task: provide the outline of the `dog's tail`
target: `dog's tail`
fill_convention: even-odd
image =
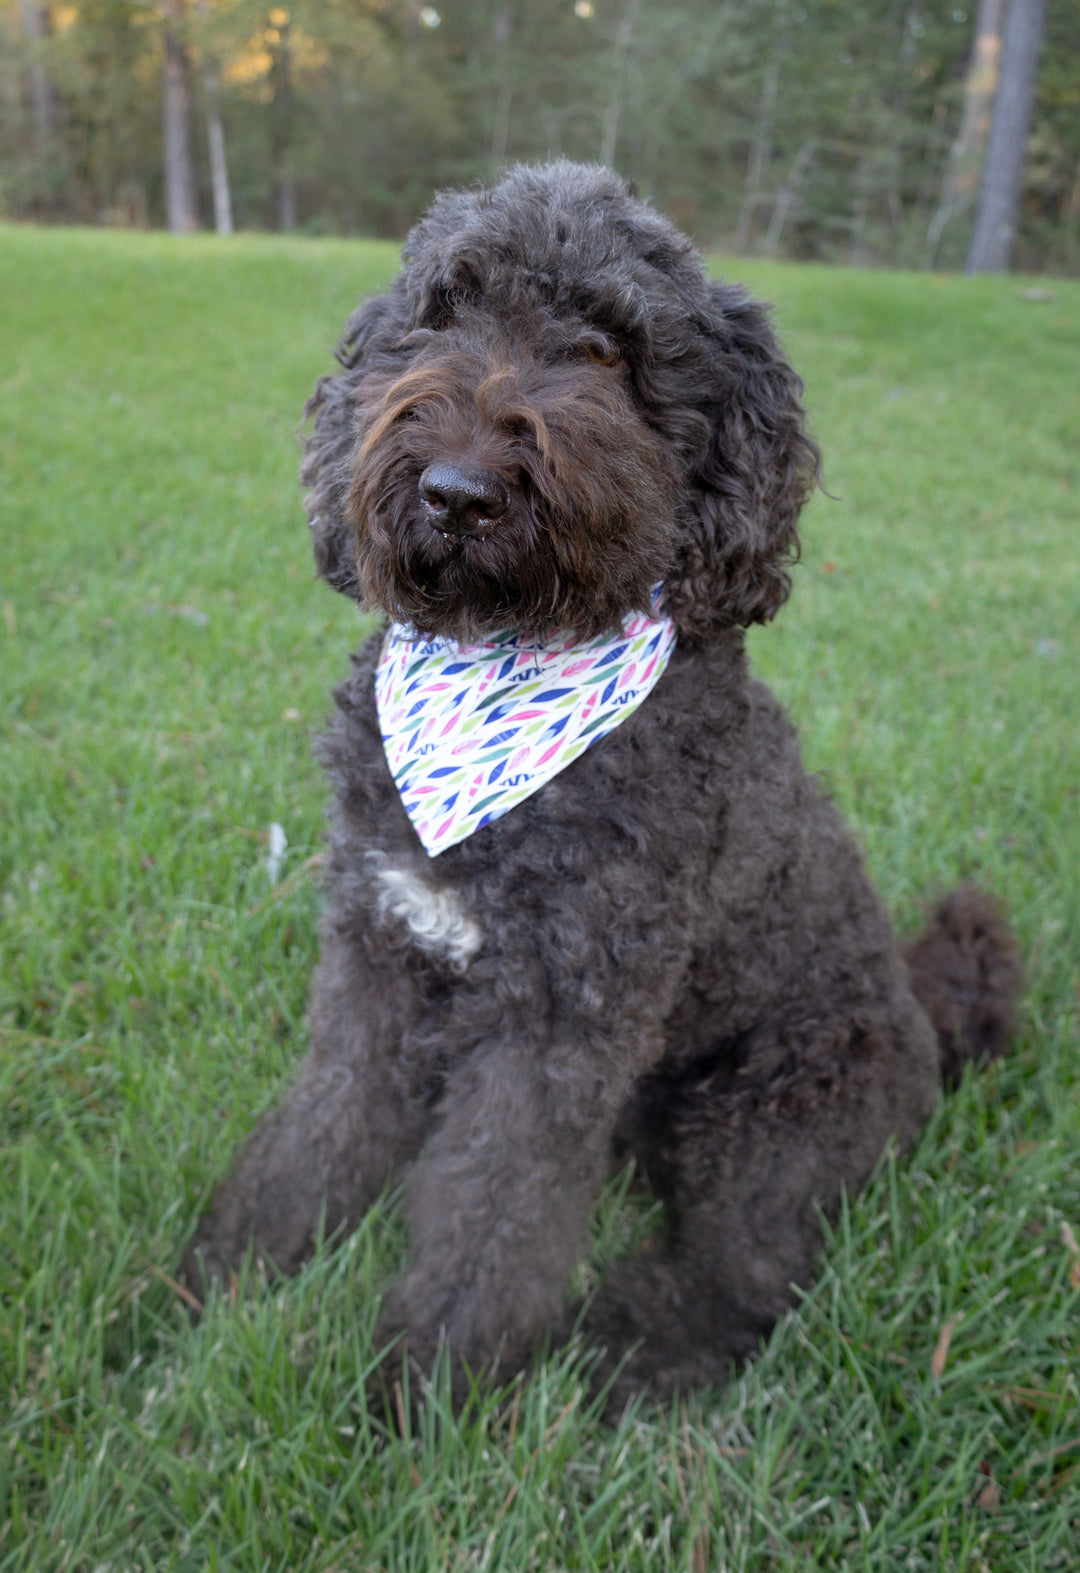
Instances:
[[[1007,1050],[1013,1029],[1016,1003],[1023,983],[1023,970],[1018,945],[997,902],[974,886],[963,886],[941,899],[932,910],[925,931],[905,948],[904,953],[914,994],[928,1014],[938,1034],[942,1080],[949,1086],[959,1081],[965,1062],[1001,1056]]]

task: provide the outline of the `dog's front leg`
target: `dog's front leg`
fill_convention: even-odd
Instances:
[[[408,1051],[429,1008],[421,971],[403,971],[395,952],[380,953],[378,938],[367,934],[362,946],[350,933],[326,932],[311,1007],[312,1047],[283,1103],[263,1116],[213,1200],[183,1258],[181,1273],[197,1285],[224,1276],[241,1262],[250,1245],[281,1272],[295,1272],[311,1250],[321,1218],[328,1231],[357,1223],[388,1181],[418,1152],[432,1120],[422,1033],[415,1054]]]
[[[404,1329],[409,1355],[428,1371],[441,1338],[450,1344],[454,1385],[460,1387],[464,1367],[512,1373],[560,1311],[565,1283],[583,1242],[590,1206],[609,1164],[612,1126],[631,1071],[593,1063],[581,1052],[506,1041],[480,1045],[459,1068],[445,1095],[440,1126],[408,1179],[407,1206],[415,1252],[413,1264],[391,1291],[383,1331],[386,1336]]]

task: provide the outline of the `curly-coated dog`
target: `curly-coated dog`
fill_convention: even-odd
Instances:
[[[824,1213],[868,1177],[890,1138],[909,1144],[930,1112],[941,1077],[1005,1048],[1020,974],[1015,945],[992,903],[969,889],[945,899],[905,959],[850,833],[801,761],[794,731],[770,692],[747,673],[744,627],[770,619],[787,598],[798,516],[819,469],[792,373],[762,307],[737,287],[708,280],[692,243],[608,170],[565,163],[514,169],[490,189],[442,194],[410,235],[400,276],[347,323],[336,374],[318,382],[304,469],[318,570],[336,589],[386,613],[392,626],[361,647],[319,751],[337,787],[328,852],[328,902],[311,1012],[312,1048],[286,1101],[259,1124],[188,1248],[188,1275],[219,1274],[253,1247],[284,1272],[301,1263],[318,1229],[354,1226],[391,1177],[404,1177],[412,1259],[388,1295],[384,1324],[427,1369],[444,1337],[458,1365],[512,1373],[546,1332],[572,1322],[563,1295],[604,1176],[628,1158],[668,1205],[665,1242],[608,1273],[582,1323],[618,1398],[647,1386],[656,1396],[723,1379],[760,1341],[811,1274]],[[516,710],[502,702],[516,674],[532,684]],[[470,777],[482,728],[493,749]]]

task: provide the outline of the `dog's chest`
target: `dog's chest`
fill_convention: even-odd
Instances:
[[[376,920],[386,928],[404,930],[417,948],[433,958],[447,964],[455,971],[463,972],[482,946],[484,937],[480,924],[457,892],[408,864],[396,865],[380,853],[369,853],[368,858],[373,867]]]

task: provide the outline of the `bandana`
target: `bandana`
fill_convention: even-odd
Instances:
[[[420,639],[408,626],[390,625],[374,680],[385,754],[406,811],[428,855],[433,857],[516,806],[629,716],[653,688],[667,666],[677,636],[671,618],[636,613],[628,619],[621,634],[601,636],[582,644],[560,634],[545,642],[527,641],[512,631],[480,644],[458,645],[446,639]],[[654,615],[659,601],[659,586],[653,593]]]

